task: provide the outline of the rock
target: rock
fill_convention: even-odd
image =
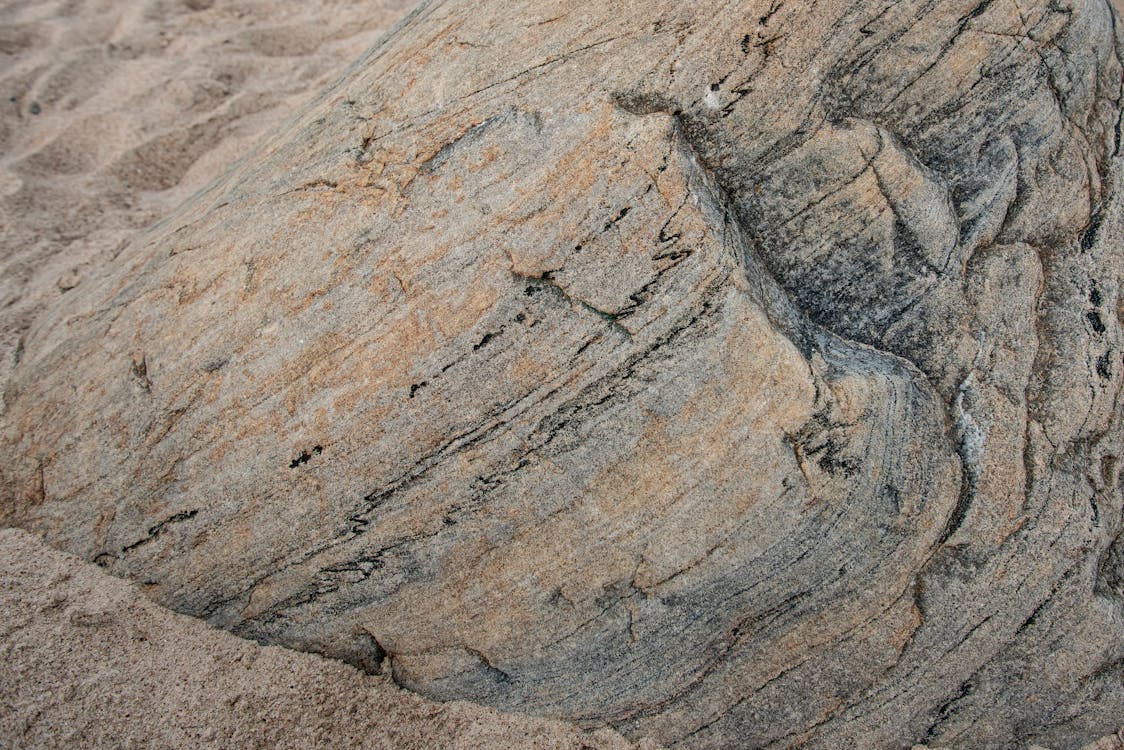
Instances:
[[[326,0],[232,0],[216,5],[210,0],[150,0],[108,5],[100,0],[40,3],[0,2],[0,90],[4,107],[0,105],[0,382],[7,381],[22,338],[39,313],[75,285],[71,270],[113,263],[120,249],[136,234],[217,178],[278,122],[288,118],[413,7],[413,0],[351,0],[345,13]]]
[[[1076,747],[1116,731],[1124,711],[1124,554],[1120,468],[1122,355],[1119,41],[1113,7],[1098,0],[1042,3],[753,3],[737,11],[715,3],[634,2],[623,12],[531,0],[521,3],[427,3],[259,149],[38,317],[4,395],[5,517],[120,576],[143,581],[154,600],[247,637],[390,669],[399,684],[438,700],[467,699],[686,747],[963,745]]]
[[[274,647],[257,646],[155,605],[129,585],[76,558],[49,549],[23,531],[0,530],[0,630],[3,634],[4,659],[0,661],[0,741],[7,747],[50,747],[121,748],[125,747],[356,748],[509,747],[530,750],[625,750],[634,746],[608,730],[589,734],[562,723],[503,714],[471,704],[437,705],[397,689],[385,676],[367,676],[343,664]],[[85,616],[112,602],[114,618],[90,632]],[[641,743],[636,750],[657,750],[652,743]]]

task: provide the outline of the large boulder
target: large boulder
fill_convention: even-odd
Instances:
[[[1116,729],[1124,708],[1124,543],[1121,537],[1121,357],[1120,45],[1113,8],[1100,0],[1035,2],[637,2],[601,8],[570,2],[449,2],[429,2],[225,177],[136,240],[102,273],[41,315],[25,340],[4,397],[3,517],[144,586],[154,600],[245,636],[391,670],[398,683],[435,699],[464,698],[687,746],[896,747],[912,741],[999,747],[1028,740],[1071,747]]]
[[[509,750],[657,750],[649,741],[634,746],[606,728],[588,734],[560,722],[508,714],[462,702],[438,705],[396,688],[384,675],[368,676],[340,663],[274,646],[259,646],[153,604],[125,582],[111,577],[90,564],[48,548],[24,531],[0,529],[0,626],[4,648],[0,669],[0,742],[5,748],[81,748],[85,750],[120,750],[124,748],[175,748],[267,750],[410,750],[494,748]]]

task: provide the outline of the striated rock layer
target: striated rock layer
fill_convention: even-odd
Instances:
[[[657,750],[649,742],[634,746],[608,729],[586,734],[559,722],[509,715],[465,703],[437,705],[395,688],[385,676],[370,677],[340,663],[271,646],[261,647],[156,606],[128,585],[75,558],[50,550],[21,530],[0,529],[0,629],[4,659],[0,660],[0,740],[6,748],[70,747],[115,749],[136,747],[277,749],[346,748],[405,750],[504,748],[527,750]]]
[[[1121,473],[1121,68],[1116,16],[1106,1],[630,3],[605,11],[570,2],[428,2],[255,154],[120,253],[115,262],[41,315],[25,339],[4,396],[4,517],[143,585],[155,600],[248,637],[343,658],[424,694],[614,728],[679,747],[895,747],[911,742],[999,747],[1030,741],[1071,748],[1116,730],[1124,710],[1124,556]]]

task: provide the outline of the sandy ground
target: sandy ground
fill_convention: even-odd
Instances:
[[[342,663],[274,647],[262,647],[152,604],[132,586],[79,559],[48,549],[23,531],[0,530],[0,747],[147,748],[529,748],[623,750],[633,746],[611,731],[588,734],[562,723],[504,714],[467,703],[435,704],[396,688],[387,678],[366,675]]]

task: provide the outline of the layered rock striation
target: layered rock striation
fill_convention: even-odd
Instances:
[[[24,342],[4,396],[4,518],[142,585],[156,601],[251,638],[347,659],[434,699],[461,699],[653,737],[673,747],[895,747],[905,743],[1076,746],[1117,729],[1124,707],[1124,549],[1121,514],[1121,66],[1116,15],[1107,2],[638,2],[610,10],[564,2],[426,3],[301,114],[210,188],[134,241],[113,263],[40,316]]]

